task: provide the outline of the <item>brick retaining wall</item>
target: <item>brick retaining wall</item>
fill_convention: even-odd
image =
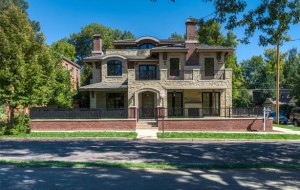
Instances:
[[[136,120],[132,119],[127,119],[129,120],[32,120],[30,126],[32,131],[85,131],[83,130],[90,131],[106,131],[110,130],[115,131],[135,131],[136,127]]]
[[[263,131],[263,119],[261,118],[215,118],[211,119],[165,119],[164,122],[164,130],[167,131]],[[272,131],[272,125],[273,121],[274,120],[270,119],[266,122],[266,131]],[[162,131],[162,123],[163,123],[161,119],[159,119],[158,122],[158,126],[160,131]]]

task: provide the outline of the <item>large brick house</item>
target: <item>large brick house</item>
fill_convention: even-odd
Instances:
[[[232,69],[225,69],[225,58],[234,52],[234,49],[230,47],[214,46],[199,44],[198,39],[196,22],[192,19],[186,21],[186,40],[164,39],[159,39],[147,36],[136,39],[124,40],[119,40],[114,42],[115,49],[107,49],[103,54],[102,47],[102,40],[101,35],[97,34],[93,36],[94,40],[94,48],[91,56],[84,59],[84,61],[90,64],[93,70],[93,75],[90,85],[80,87],[80,91],[88,91],[90,94],[90,108],[137,110],[134,112],[138,119],[149,118],[155,118],[160,109],[165,110],[165,115],[172,118],[181,117],[206,117],[210,116],[219,117],[224,117],[229,112],[226,108],[232,107]]]

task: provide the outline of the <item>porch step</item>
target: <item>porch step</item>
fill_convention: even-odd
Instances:
[[[137,124],[137,128],[140,129],[147,129],[156,128],[157,126],[157,122],[154,120],[139,120]]]

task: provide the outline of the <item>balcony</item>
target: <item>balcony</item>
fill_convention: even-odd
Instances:
[[[168,71],[167,79],[170,80],[195,80],[198,78],[197,76],[198,74],[199,78],[201,80],[224,80],[226,79],[225,74],[226,74],[225,70],[217,70],[209,72],[204,70],[192,69],[194,70],[180,70],[172,71],[168,70],[167,73]]]
[[[159,72],[155,70],[139,70],[141,71],[136,71],[136,80],[157,80],[161,79],[159,77]]]

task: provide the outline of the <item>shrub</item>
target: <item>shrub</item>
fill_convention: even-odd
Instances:
[[[10,128],[8,127],[8,123],[2,122],[0,124],[0,135],[17,135],[21,134],[30,133],[30,121],[29,116],[23,113],[18,113],[20,114],[16,115],[15,120],[14,120],[12,128]]]

